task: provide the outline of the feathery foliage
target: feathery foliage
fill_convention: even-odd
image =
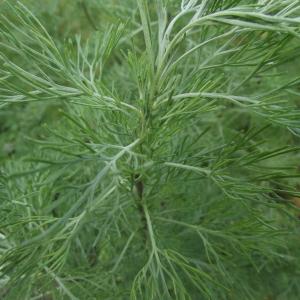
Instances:
[[[20,151],[7,150],[10,158],[2,159],[0,178],[0,294],[3,299],[179,299],[282,299],[297,299],[300,292],[299,279],[299,251],[297,211],[291,200],[298,197],[300,116],[299,101],[300,73],[292,68],[299,63],[300,37],[300,2],[296,0],[210,0],[154,0],[114,1],[79,1],[70,8],[81,12],[86,23],[81,36],[72,33],[60,36],[35,9],[33,3],[7,1],[1,5],[0,32],[0,108],[7,127],[22,120],[25,128],[20,127]]]

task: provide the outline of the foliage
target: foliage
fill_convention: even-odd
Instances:
[[[60,5],[68,9],[80,12],[85,24],[80,36],[72,34],[79,27],[66,21],[73,16],[64,13],[55,21],[51,20],[31,0],[24,4],[8,1],[3,4],[0,20],[0,108],[4,138],[0,140],[5,150],[0,173],[1,224],[0,247],[1,297],[5,299],[248,299],[297,299],[300,292],[299,279],[299,252],[297,208],[292,206],[292,199],[298,198],[300,113],[298,100],[300,78],[297,70],[300,32],[300,2],[296,0],[229,0],[127,1],[80,1],[72,7],[56,1],[49,3],[54,11]],[[67,25],[67,31],[52,30],[57,27]],[[15,137],[17,146],[6,141]]]

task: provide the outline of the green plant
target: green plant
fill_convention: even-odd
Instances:
[[[27,136],[27,148],[22,155],[4,163],[1,173],[1,228],[0,253],[2,297],[10,299],[263,299],[277,295],[281,299],[297,299],[299,292],[298,250],[296,213],[288,198],[300,196],[296,186],[298,177],[300,114],[298,96],[299,74],[292,75],[284,69],[298,60],[300,29],[300,1],[263,0],[251,1],[232,0],[216,1],[167,1],[112,1],[113,12],[127,21],[100,27],[88,37],[69,39],[63,44],[52,38],[40,21],[23,4],[7,5],[0,24],[0,103],[2,109],[29,102],[54,103],[56,121],[40,129],[37,136]],[[293,279],[287,282],[292,273]]]

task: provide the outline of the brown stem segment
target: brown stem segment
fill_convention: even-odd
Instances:
[[[144,189],[144,185],[140,178],[140,175],[139,174],[135,174],[134,177],[134,182],[137,193],[139,199],[142,200],[143,198]]]
[[[133,177],[134,182],[134,186],[136,190],[137,196],[137,200],[136,202],[140,217],[141,223],[142,223],[142,227],[144,243],[146,244],[147,238],[147,221],[143,206],[144,185],[143,181],[141,179],[139,174],[135,174]]]

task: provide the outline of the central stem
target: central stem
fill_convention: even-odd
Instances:
[[[143,202],[144,188],[144,184],[139,174],[135,174],[133,179],[134,181],[134,185],[136,192],[137,195],[136,200],[137,198],[136,203],[140,217],[140,218],[142,225],[142,230],[144,243],[146,244],[147,240],[147,221],[144,209]]]

